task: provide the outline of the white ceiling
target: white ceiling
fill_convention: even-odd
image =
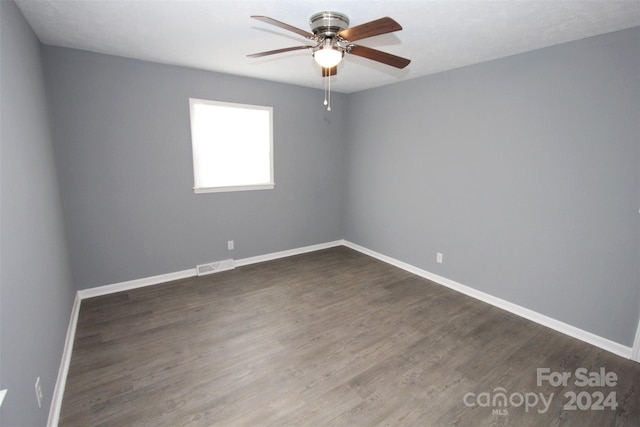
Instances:
[[[294,33],[251,19],[249,15],[265,15],[308,31],[308,19],[315,12],[329,10],[347,13],[353,26],[388,15],[404,26],[402,31],[358,41],[361,45],[375,48],[411,59],[411,63],[404,71],[348,54],[332,84],[332,89],[342,92],[354,92],[545,47],[640,25],[640,0],[626,1],[597,0],[581,1],[548,0],[544,1],[512,0],[492,1],[362,0],[195,0],[17,0],[18,5],[42,43],[195,68],[319,88],[324,87],[320,71],[307,50],[287,53],[256,59],[247,58],[246,54],[305,44],[306,40]]]

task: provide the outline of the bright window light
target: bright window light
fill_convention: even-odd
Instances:
[[[228,103],[191,98],[190,103],[191,129],[194,172],[194,189],[195,193],[210,192],[270,189],[274,188],[273,172],[272,107]]]

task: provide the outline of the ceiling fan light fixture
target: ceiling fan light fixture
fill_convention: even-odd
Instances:
[[[327,40],[321,49],[316,50],[313,55],[315,60],[321,67],[326,68],[332,68],[336,66],[341,62],[344,52],[341,50],[332,46],[331,41]]]

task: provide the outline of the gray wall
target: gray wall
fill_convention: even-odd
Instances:
[[[81,289],[193,268],[198,264],[232,257],[237,259],[336,240],[342,238],[343,172],[343,114],[346,108],[346,95],[335,94],[331,113],[325,112],[323,91],[54,47],[43,47],[43,56],[61,186],[75,283]],[[194,195],[188,97],[274,106],[275,190]],[[233,253],[226,250],[229,239],[236,241]]]
[[[1,211],[0,232],[0,388],[9,388],[0,413],[0,426],[45,426],[53,389],[56,380],[75,291],[72,285],[58,187],[54,165],[39,47],[39,42],[13,2],[0,1],[1,124],[0,203]],[[34,388],[37,375],[41,377],[44,396],[43,409],[38,409]]]
[[[640,141],[640,28],[635,28],[354,94],[350,97],[345,235],[348,240],[628,346],[632,346],[639,315],[640,287],[639,269]],[[435,263],[437,251],[444,253],[444,264]]]

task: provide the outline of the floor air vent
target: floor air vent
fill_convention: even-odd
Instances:
[[[196,266],[198,276],[201,276],[219,272],[234,269],[235,267],[234,261],[235,260],[231,259],[224,260]]]

